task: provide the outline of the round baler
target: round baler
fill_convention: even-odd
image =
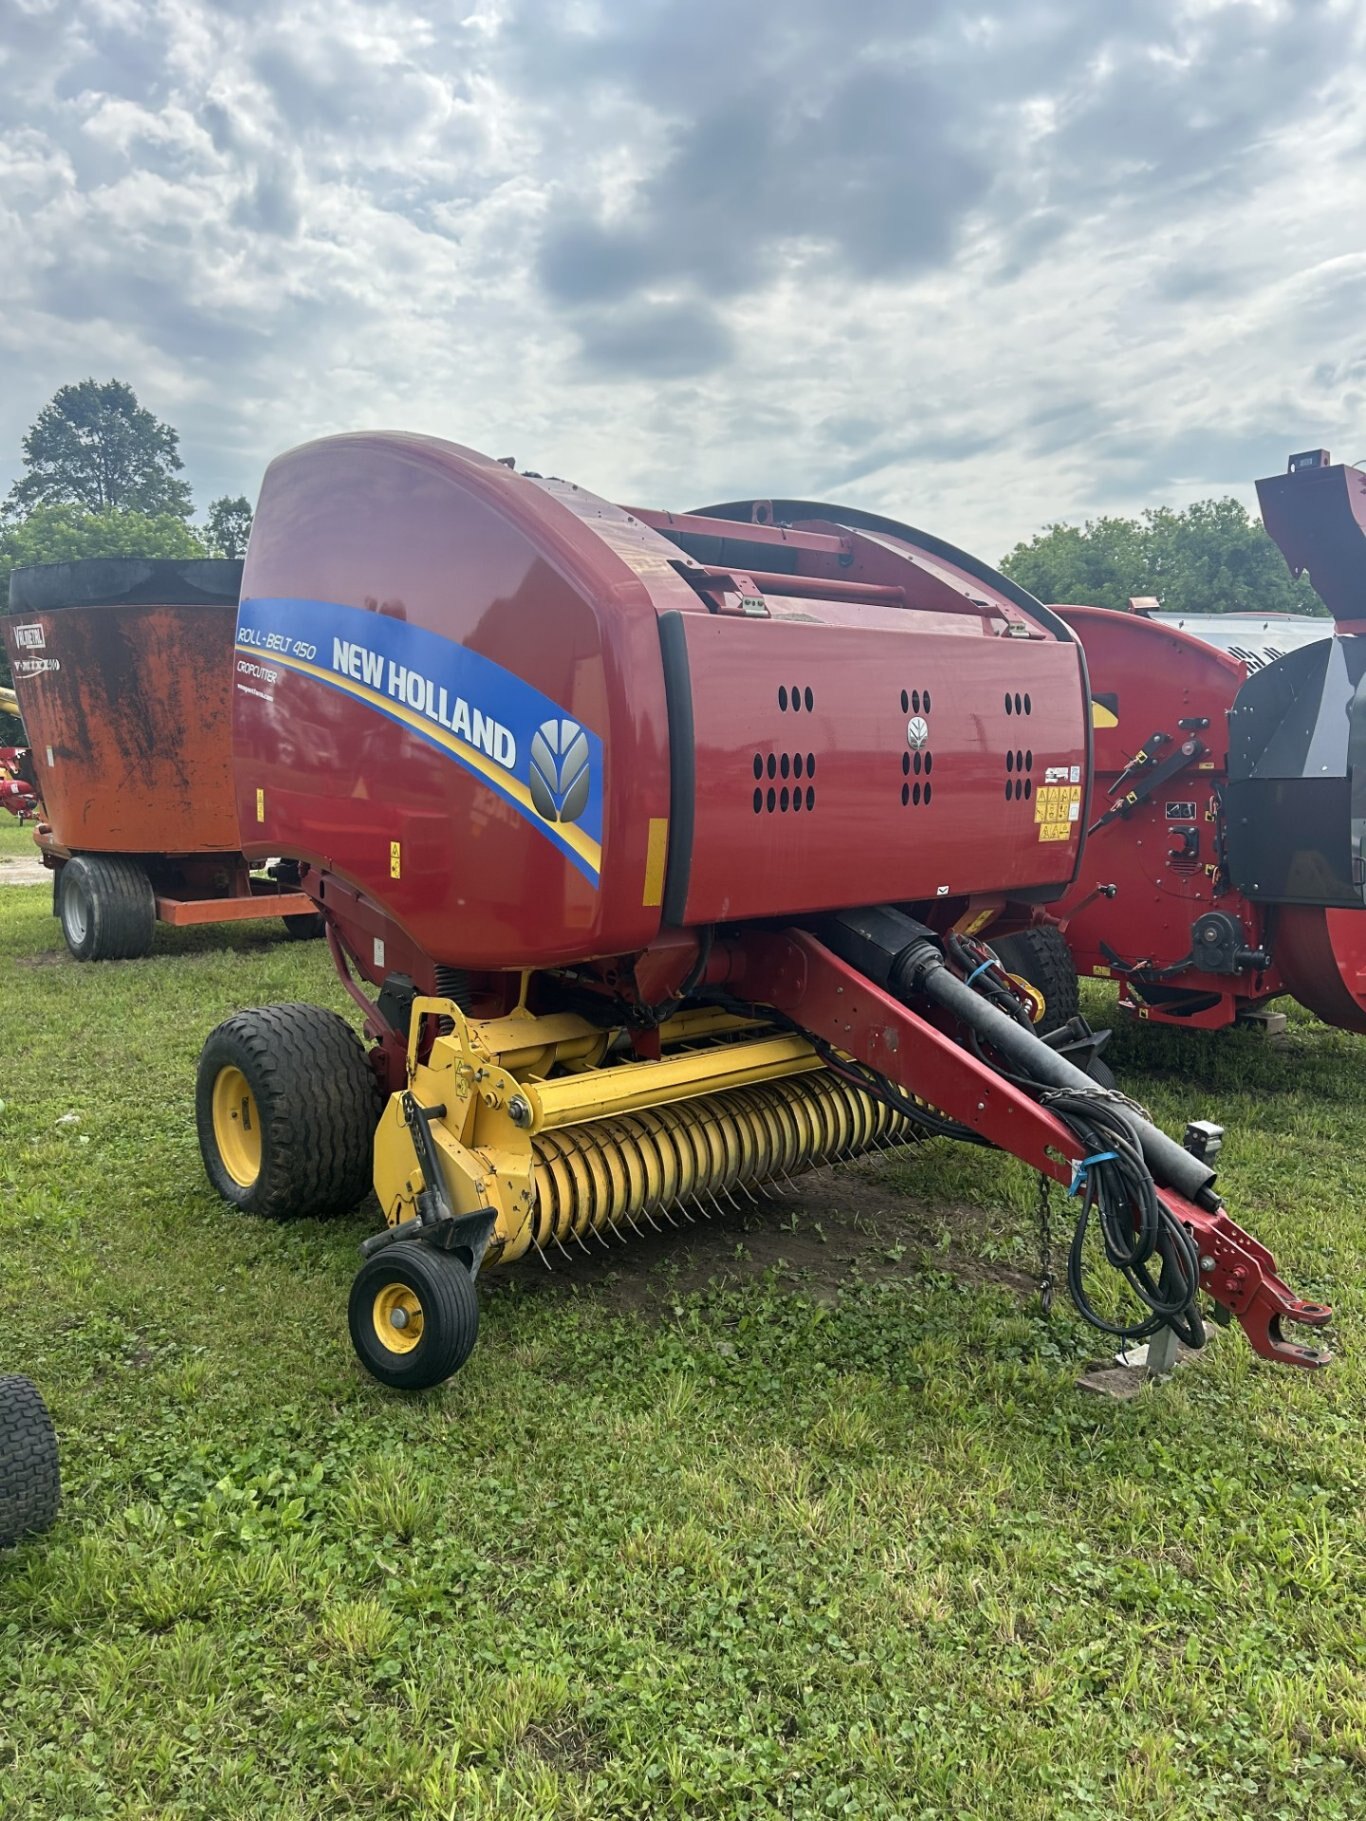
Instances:
[[[239,561],[114,558],[33,567],[13,571],[4,634],[18,702],[30,742],[27,762],[42,809],[34,837],[54,877],[54,906],[70,951],[79,960],[135,958],[150,951],[157,919],[176,925],[279,915],[292,935],[320,934],[317,913],[288,868],[282,880],[253,877],[241,853],[230,765],[233,636],[242,566]]]
[[[1215,1190],[1211,1128],[1179,1146],[1034,1033],[1030,997],[980,939],[1002,916],[1054,901],[1073,883],[1086,820],[1090,706],[1081,648],[1063,622],[993,570],[906,525],[846,509],[795,500],[744,500],[685,514],[631,509],[428,437],[376,433],[326,439],[281,456],[267,472],[251,537],[238,620],[233,744],[238,813],[246,853],[291,855],[325,918],[334,960],[364,1015],[368,1054],[343,1020],[307,1005],[242,1012],[211,1033],[200,1062],[197,1114],[207,1171],[231,1204],[275,1217],[345,1210],[373,1183],[387,1225],[364,1242],[349,1318],[359,1357],[385,1383],[414,1388],[440,1382],[473,1347],[480,1268],[583,1246],[708,1209],[819,1164],[937,1133],[1001,1146],[1082,1196],[1070,1283],[1085,1307],[1081,1242],[1092,1219],[1143,1306],[1126,1333],[1174,1331],[1199,1344],[1201,1291],[1238,1316],[1259,1352],[1304,1365],[1325,1357],[1283,1337],[1283,1319],[1321,1326],[1329,1311],[1291,1296],[1268,1254],[1232,1222]]]
[[[1366,1032],[1366,641],[1354,627],[1366,624],[1366,475],[1313,454],[1293,457],[1287,475],[1257,483],[1268,527],[1297,572],[1306,568],[1335,616],[1178,615],[1058,606],[1084,644],[1093,688],[1097,806],[1076,884],[1053,910],[1081,971],[1118,981],[1121,1005],[1145,1019],[1219,1029],[1287,992],[1331,1025]]]

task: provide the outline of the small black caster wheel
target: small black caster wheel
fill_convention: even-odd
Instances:
[[[361,1266],[352,1285],[348,1317],[353,1345],[362,1364],[379,1381],[397,1390],[419,1390],[436,1386],[457,1372],[471,1354],[478,1334],[479,1306],[474,1281],[462,1260],[415,1240],[403,1240],[384,1248]]]

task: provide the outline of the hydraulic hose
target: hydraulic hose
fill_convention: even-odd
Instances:
[[[947,966],[935,933],[897,910],[877,907],[838,916],[821,933],[836,952],[905,1003],[925,998],[950,1013],[968,1030],[974,1049],[986,1044],[995,1054],[1003,1077],[1036,1094],[1066,1125],[1081,1149],[1072,1190],[1083,1198],[1068,1261],[1068,1288],[1080,1313],[1091,1325],[1126,1342],[1143,1340],[1168,1327],[1192,1348],[1203,1344],[1204,1332],[1197,1301],[1200,1279],[1199,1250],[1187,1229],[1160,1201],[1154,1184],[1162,1183],[1212,1211],[1219,1207],[1212,1170],[1153,1126],[1135,1107],[1097,1089],[1095,1083],[1009,1012],[972,986],[978,971],[962,980]],[[1083,1260],[1087,1232],[1095,1219],[1108,1263],[1121,1274],[1146,1311],[1137,1321],[1113,1321],[1098,1312],[1085,1291]]]
[[[888,907],[843,913],[821,927],[821,936],[833,950],[904,1002],[921,995],[949,1012],[1007,1062],[1013,1070],[1045,1088],[1096,1099],[1096,1083],[1071,1062],[952,973],[946,965],[934,933],[905,914]],[[1153,1179],[1212,1213],[1222,1204],[1213,1187],[1216,1172],[1131,1108],[1118,1109],[1134,1135]]]

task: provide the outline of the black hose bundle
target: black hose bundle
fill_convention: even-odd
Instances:
[[[1187,1229],[1160,1203],[1152,1175],[1125,1111],[1125,1097],[1098,1086],[1094,1091],[1054,1089],[988,1058],[977,1032],[968,1027],[969,1044],[976,1056],[1055,1113],[1074,1134],[1083,1154],[1070,1190],[1082,1198],[1068,1257],[1067,1288],[1078,1311],[1091,1326],[1128,1344],[1144,1341],[1166,1326],[1191,1348],[1203,1346],[1205,1332],[1196,1301],[1199,1285],[1199,1250]],[[1112,1322],[1098,1313],[1084,1284],[1084,1251],[1093,1216],[1098,1223],[1107,1262],[1120,1273],[1148,1313],[1133,1323]],[[1027,1023],[1002,982],[991,978],[998,971],[988,950],[981,959],[960,938],[951,936],[944,945],[955,964],[971,969],[965,982],[993,1003]]]
[[[1194,1238],[1158,1197],[1149,1151],[1168,1169],[1184,1168],[1196,1178],[1188,1187],[1192,1197],[1208,1195],[1212,1176],[1147,1121],[1141,1109],[1113,1090],[1093,1085],[1034,1036],[1029,1018],[990,950],[959,936],[937,937],[923,929],[921,941],[898,951],[885,944],[887,986],[906,1000],[924,993],[961,1022],[970,1051],[1005,1079],[1053,1111],[1075,1137],[1081,1157],[1071,1188],[1082,1197],[1068,1258],[1067,1288],[1078,1311],[1091,1326],[1125,1343],[1144,1341],[1166,1327],[1193,1349],[1203,1345],[1204,1330],[1198,1307],[1200,1260]],[[772,1008],[758,1008],[717,989],[706,989],[697,998],[801,1034],[831,1070],[928,1133],[982,1146],[991,1141],[912,1097],[876,1070]],[[1089,1298],[1084,1281],[1084,1253],[1094,1218],[1107,1261],[1123,1278],[1146,1312],[1134,1322],[1113,1321],[1099,1313]],[[881,932],[875,926],[863,946],[876,948]],[[859,965],[866,957],[857,947],[844,957]],[[870,923],[886,913],[868,913]]]
[[[1200,1269],[1199,1252],[1192,1235],[1158,1199],[1153,1178],[1122,1108],[1102,1098],[1103,1089],[1095,1096],[1054,1090],[1042,1100],[1075,1134],[1084,1155],[1072,1183],[1082,1199],[1068,1256],[1067,1283],[1074,1304],[1088,1324],[1126,1343],[1144,1341],[1163,1328],[1171,1328],[1186,1345],[1196,1349],[1204,1343],[1204,1329],[1196,1301]],[[1097,1220],[1107,1262],[1120,1273],[1148,1313],[1136,1322],[1114,1322],[1101,1315],[1088,1298],[1084,1281],[1084,1250],[1093,1215]]]

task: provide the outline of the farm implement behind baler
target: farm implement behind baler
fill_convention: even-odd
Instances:
[[[1001,967],[982,932],[1017,926],[1072,883],[1087,815],[1090,705],[1080,647],[1062,621],[989,568],[903,524],[811,502],[752,500],[681,515],[629,509],[430,438],[378,434],[329,439],[283,455],[268,471],[252,533],[238,623],[233,765],[245,851],[291,855],[326,920],[333,958],[365,1017],[368,1055],[344,1021],[313,1006],[272,1006],[227,1020],[206,1041],[196,1093],[200,1141],[210,1178],[234,1206],[279,1217],[347,1209],[374,1183],[387,1225],[365,1241],[349,1313],[355,1347],[376,1377],[409,1389],[440,1382],[474,1346],[479,1270],[693,1214],[820,1164],[935,1135],[1000,1146],[1082,1197],[1068,1280],[1081,1308],[1108,1333],[1202,1340],[1201,1293],[1239,1320],[1262,1355],[1309,1366],[1326,1356],[1285,1336],[1283,1322],[1322,1327],[1330,1312],[1287,1291],[1268,1253],[1231,1221],[1214,1186],[1218,1128],[1193,1126],[1179,1146],[1035,1032],[1036,996]],[[1138,1301],[1126,1317],[1093,1308],[1082,1265],[1089,1230]]]
[[[77,960],[129,959],[150,952],[157,920],[175,925],[280,917],[294,937],[321,934],[316,908],[299,890],[292,866],[275,879],[253,874],[240,850],[229,760],[233,635],[242,564],[232,560],[90,559],[13,571],[4,632],[20,710],[31,742],[26,766],[42,808],[34,838],[54,878],[54,908],[70,951]]]
[[[8,810],[22,824],[36,816],[39,808],[35,785],[31,776],[31,756],[27,748],[0,746],[0,806]]]
[[[1222,1028],[1286,991],[1327,1022],[1361,1033],[1366,1024],[1366,638],[1366,476],[1315,453],[1292,458],[1288,474],[1257,483],[1268,528],[1297,574],[1306,568],[1337,622],[1303,616],[1125,614],[1087,607],[1057,607],[1084,643],[1094,696],[1097,804],[1077,882],[1050,914],[1061,923],[1080,971],[1117,979],[1121,1005],[1147,1019],[1206,1028]]]
[[[37,795],[32,773],[32,761],[27,747],[0,744],[0,807],[8,810],[22,824],[37,813]],[[18,696],[11,688],[0,686],[0,713],[19,718]]]

